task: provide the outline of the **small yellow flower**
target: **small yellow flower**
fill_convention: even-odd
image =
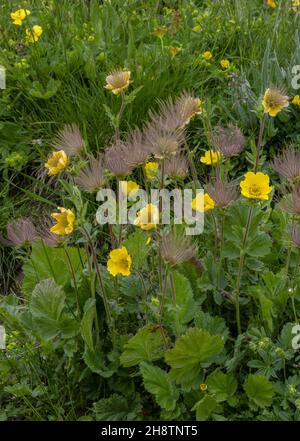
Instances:
[[[256,173],[252,172],[247,172],[244,176],[245,180],[240,183],[241,192],[243,196],[250,199],[263,200],[269,200],[269,194],[272,190],[269,184],[270,182],[268,175],[260,172]]]
[[[134,222],[134,225],[139,227],[144,230],[150,230],[156,228],[156,227],[159,222],[159,212],[158,207],[152,204],[147,204],[146,206],[137,213],[137,217]]]
[[[220,62],[222,68],[224,69],[228,69],[230,66],[230,61],[226,59],[222,59]]]
[[[222,157],[222,153],[213,151],[211,150],[207,150],[204,155],[200,158],[200,162],[207,165],[214,165],[220,161]]]
[[[175,47],[171,46],[168,48],[170,53],[171,53],[172,57],[174,57],[179,54],[182,50],[180,47]]]
[[[300,0],[293,0],[292,2],[292,6],[293,8],[297,8],[300,7]]]
[[[151,162],[147,162],[144,166],[144,169],[146,176],[147,179],[150,180],[150,181],[155,179],[158,173],[159,168],[159,164],[158,162],[150,161]]]
[[[121,181],[121,190],[124,196],[125,195],[126,195],[130,197],[134,197],[136,193],[139,189],[139,185],[136,182],[132,181]]]
[[[213,56],[213,54],[209,51],[205,51],[202,55],[203,58],[207,61],[208,61],[212,60]]]
[[[106,84],[105,88],[113,93],[113,94],[118,95],[129,87],[130,82],[131,72],[128,70],[118,70],[111,72],[106,78]]]
[[[294,96],[294,97],[292,101],[292,105],[293,104],[297,106],[300,107],[300,96],[298,95]]]
[[[199,193],[192,201],[192,209],[199,212],[206,212],[214,208],[215,207],[215,203],[213,199],[206,193]]]
[[[207,384],[203,383],[201,384],[200,385],[200,390],[202,391],[206,391],[208,387]]]
[[[49,171],[48,170],[48,175],[55,175],[59,173],[65,169],[68,163],[68,158],[66,154],[63,150],[59,150],[61,151],[53,152],[51,156],[45,164],[45,169],[46,167]]]
[[[58,223],[49,230],[53,233],[59,235],[71,234],[73,231],[75,219],[75,215],[74,214],[70,209],[66,209],[62,207],[57,207],[60,211],[60,213],[52,213],[51,215],[57,222]]]
[[[33,29],[26,29],[27,42],[34,43],[38,41],[43,32],[42,26],[36,25],[31,28]]]
[[[164,36],[167,32],[167,28],[163,27],[157,27],[157,29],[156,27],[152,33],[152,35],[153,35],[159,38],[163,38]]]
[[[30,10],[20,9],[16,11],[11,13],[10,15],[14,25],[21,26],[25,18],[30,15]]]
[[[275,9],[277,6],[275,0],[267,0],[267,5],[271,8]]]
[[[132,260],[125,246],[120,247],[122,248],[115,249],[110,252],[109,257],[110,257],[107,263],[107,268],[110,273],[111,274],[115,277],[116,275],[121,274],[124,276],[128,276],[131,274],[131,270]]]
[[[269,114],[271,117],[275,117],[283,108],[288,107],[289,104],[288,97],[283,94],[279,89],[273,87],[269,87],[266,91],[263,98],[262,105],[263,103],[264,112]]]

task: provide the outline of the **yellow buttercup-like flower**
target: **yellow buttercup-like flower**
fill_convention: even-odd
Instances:
[[[230,66],[230,61],[226,59],[222,59],[220,62],[222,68],[224,69],[228,69]]]
[[[212,60],[213,56],[213,54],[209,51],[205,51],[202,55],[203,58],[207,61],[208,61]]]
[[[60,213],[52,213],[51,215],[57,222],[58,223],[49,230],[53,233],[59,235],[67,235],[72,233],[73,231],[75,219],[75,214],[69,209],[68,209],[61,207],[57,207],[60,211]]]
[[[105,88],[113,93],[113,94],[118,95],[122,92],[127,89],[130,83],[131,72],[128,70],[118,70],[111,72],[106,78],[106,84]]]
[[[43,32],[42,26],[36,25],[30,29],[26,29],[27,42],[34,43],[38,41]]]
[[[247,172],[244,176],[244,180],[240,184],[241,192],[243,196],[250,199],[263,200],[269,200],[269,194],[272,190],[272,188],[269,184],[270,180],[268,175],[260,172],[256,173],[252,172]]]
[[[214,165],[220,161],[222,157],[222,155],[220,152],[216,152],[211,150],[207,150],[204,155],[200,158],[200,162],[207,165]]]
[[[132,260],[125,246],[120,247],[122,248],[115,249],[111,251],[109,256],[110,258],[107,263],[107,268],[110,273],[115,277],[116,275],[121,274],[124,276],[128,276],[131,274],[131,270]]]
[[[68,158],[66,154],[63,150],[59,150],[61,151],[53,152],[51,156],[45,164],[45,168],[49,169],[48,174],[51,175],[55,175],[63,171],[66,167],[68,163]]]
[[[159,164],[158,162],[150,161],[151,162],[147,162],[144,166],[144,170],[146,175],[147,180],[154,180],[156,177],[158,173],[159,168]]]
[[[206,212],[214,208],[215,207],[215,203],[213,199],[206,193],[199,193],[192,201],[191,205],[193,210],[200,212]]]
[[[20,9],[16,11],[11,13],[10,15],[14,25],[21,26],[25,18],[30,15],[30,10]]]
[[[272,8],[275,9],[277,6],[275,0],[267,0],[267,5]]]
[[[171,53],[172,57],[174,57],[179,54],[182,50],[180,47],[175,47],[171,46],[168,48],[170,53]]]
[[[134,197],[136,193],[139,189],[139,185],[136,182],[132,181],[121,181],[121,190],[124,196],[125,195],[126,195],[130,197]]]
[[[294,96],[294,97],[292,101],[292,105],[293,104],[297,106],[300,107],[300,96],[298,95]]]
[[[156,228],[156,227],[159,222],[159,212],[158,207],[152,204],[147,204],[145,207],[138,212],[137,217],[134,222],[134,225],[139,227],[144,230],[150,230]]]
[[[271,117],[275,117],[283,108],[288,107],[289,104],[288,97],[283,94],[283,92],[276,88],[272,87],[271,87],[266,90],[266,91],[264,95],[262,103],[263,105],[264,112],[269,114]]]
[[[201,391],[206,391],[208,387],[207,384],[203,383],[201,385],[200,383],[200,387],[199,385]]]

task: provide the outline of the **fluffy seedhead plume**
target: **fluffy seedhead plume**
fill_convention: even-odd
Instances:
[[[147,127],[145,131],[145,139],[147,147],[156,159],[169,159],[179,153],[185,139],[184,134],[184,130],[179,129],[175,131],[172,130],[168,127],[163,128],[156,125],[157,124],[150,123]]]
[[[161,244],[161,250],[162,256],[164,260],[172,265],[182,264],[182,263],[193,260],[197,258],[197,247],[192,243],[191,238],[187,236],[177,235],[173,233],[170,233],[162,237]]]
[[[124,142],[123,142],[125,154],[124,159],[128,165],[135,168],[145,163],[148,159],[151,153],[149,147],[147,147],[144,137],[143,133],[140,129],[136,129],[129,133],[129,134]]]
[[[9,246],[14,246],[21,247],[26,245],[30,245],[33,241],[39,238],[37,231],[34,225],[30,219],[26,218],[20,218],[14,222],[7,224],[7,239],[1,237],[1,241],[4,245]]]
[[[300,184],[296,184],[292,189],[292,191],[283,197],[279,204],[279,205],[283,210],[292,215],[300,215]]]
[[[61,245],[65,239],[63,237],[53,233],[50,230],[53,225],[52,221],[50,221],[48,217],[42,221],[40,225],[37,225],[38,233],[40,240],[42,240],[47,246],[52,247],[57,247]]]
[[[243,150],[245,143],[245,138],[241,130],[236,126],[230,123],[227,127],[223,127],[219,126],[215,127],[212,136],[212,141],[216,149],[222,153],[225,157],[229,157],[237,155]]]
[[[65,125],[63,129],[59,131],[54,141],[54,147],[58,150],[62,150],[69,156],[75,155],[79,155],[85,147],[85,143],[80,131],[79,127],[75,124],[71,124],[69,125]]]
[[[237,183],[233,181],[228,181],[227,178],[222,179],[218,176],[216,178],[212,178],[210,182],[205,186],[206,191],[209,195],[215,202],[215,207],[222,208],[226,208],[237,199],[238,195]]]
[[[165,174],[174,179],[183,179],[187,176],[189,167],[188,166],[188,162],[186,158],[183,154],[179,154],[167,160],[166,160],[164,164],[164,170]]]
[[[76,185],[81,189],[87,192],[92,193],[96,192],[105,185],[104,167],[103,162],[103,156],[96,157],[90,155],[88,165],[79,171],[75,179]]]
[[[293,222],[290,226],[290,237],[295,246],[300,247],[300,231],[299,226],[294,223]]]
[[[289,146],[283,151],[281,155],[277,156],[271,163],[271,167],[281,176],[293,181],[300,178],[300,151],[295,150],[294,146]]]
[[[130,174],[133,170],[134,166],[129,164],[130,152],[127,145],[123,141],[117,140],[111,147],[107,149],[104,155],[104,165],[110,172],[119,177],[123,177]]]

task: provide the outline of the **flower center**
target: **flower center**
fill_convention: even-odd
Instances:
[[[249,191],[251,195],[257,196],[261,194],[261,188],[260,186],[256,184],[252,184],[250,187]]]

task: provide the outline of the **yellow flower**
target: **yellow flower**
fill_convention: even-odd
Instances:
[[[222,157],[222,155],[220,152],[216,152],[211,150],[207,150],[204,155],[200,158],[200,162],[207,165],[214,165],[220,161]]]
[[[11,13],[10,15],[14,25],[21,26],[25,18],[30,15],[30,10],[20,9],[16,11]]]
[[[150,161],[151,162],[147,162],[144,166],[144,170],[146,175],[147,180],[154,180],[158,173],[159,165],[159,163],[158,162]]]
[[[121,181],[121,190],[124,196],[125,195],[126,195],[130,197],[134,197],[139,188],[139,185],[133,181]]]
[[[292,105],[293,104],[297,106],[300,107],[300,96],[298,95],[294,96],[294,97],[292,101]]]
[[[215,203],[213,199],[206,193],[199,193],[192,201],[191,205],[193,210],[200,212],[206,212],[214,208],[215,207]]]
[[[202,391],[206,391],[208,387],[207,384],[203,383],[204,384],[200,384],[200,390]]]
[[[292,7],[295,8],[300,7],[300,0],[293,0],[292,3]]]
[[[156,27],[152,33],[152,35],[153,35],[159,38],[163,38],[166,33],[167,33],[167,29],[164,27],[157,27],[157,29]]]
[[[125,246],[120,247],[122,248],[115,249],[111,251],[109,256],[110,258],[107,263],[107,268],[110,273],[115,277],[117,274],[121,274],[124,276],[128,276],[131,274],[131,270],[132,260]]]
[[[241,191],[242,195],[247,198],[259,200],[269,200],[269,193],[273,190],[269,185],[270,180],[268,175],[260,172],[256,173],[252,172],[247,172],[244,176],[245,180],[240,183]]]
[[[230,61],[226,59],[222,59],[220,62],[222,68],[224,69],[228,69],[230,66]]]
[[[209,51],[205,51],[202,55],[203,58],[207,61],[208,61],[212,60],[213,56],[211,52]]]
[[[26,29],[27,42],[34,43],[38,41],[43,32],[42,26],[36,25],[31,28],[33,29]]]
[[[151,242],[152,238],[150,237],[149,236],[146,242],[146,245],[149,245]]]
[[[60,213],[52,213],[51,215],[57,222],[58,223],[49,230],[53,233],[59,235],[71,234],[73,232],[73,228],[75,220],[75,216],[73,212],[69,209],[66,209],[62,207],[57,207],[60,211]]]
[[[182,51],[183,50],[179,47],[175,47],[171,46],[168,48],[170,53],[171,53],[172,57],[174,57]]]
[[[275,0],[267,0],[267,5],[272,8],[275,9],[277,6],[275,2]]]
[[[105,88],[113,93],[113,94],[118,95],[122,92],[127,89],[130,83],[131,72],[128,70],[118,70],[111,72],[106,78],[106,84]]]
[[[279,89],[272,87],[267,89],[264,95],[262,103],[263,104],[264,112],[269,114],[271,117],[275,117],[283,108],[288,107],[289,103],[288,101],[288,97],[284,95],[283,94]]]
[[[147,204],[145,207],[138,212],[137,217],[134,222],[134,224],[144,230],[150,230],[156,228],[156,227],[159,222],[159,211],[157,207],[155,205],[151,204]]]
[[[52,155],[45,164],[45,169],[46,167],[49,171],[48,170],[48,175],[55,175],[59,173],[65,169],[68,163],[68,158],[66,154],[63,150],[59,150],[61,151],[53,152]]]

